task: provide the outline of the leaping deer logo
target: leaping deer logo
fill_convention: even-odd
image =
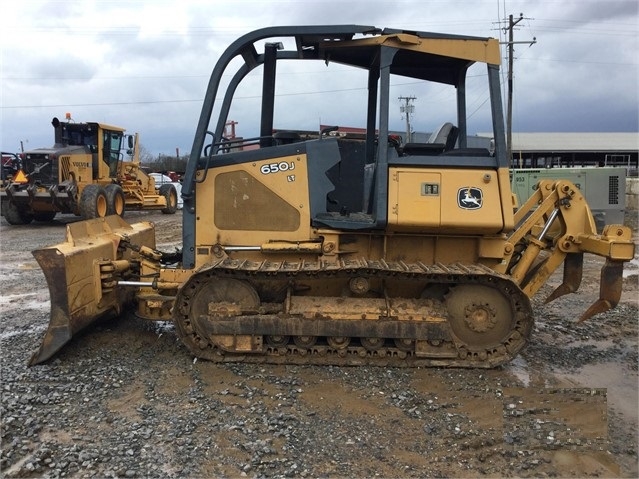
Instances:
[[[483,195],[481,189],[473,187],[463,187],[458,190],[458,206],[463,209],[477,209],[482,207],[483,201]]]

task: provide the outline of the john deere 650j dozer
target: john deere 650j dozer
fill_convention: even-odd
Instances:
[[[266,28],[242,36],[225,51],[212,72],[183,184],[183,247],[179,255],[157,252],[152,223],[127,224],[117,215],[68,225],[66,242],[33,252],[46,275],[51,295],[50,327],[30,364],[46,361],[78,332],[101,316],[121,313],[134,300],[138,317],[174,322],[177,333],[194,356],[215,361],[243,360],[283,363],[390,364],[492,367],[509,361],[528,343],[533,323],[530,299],[563,262],[564,281],[547,300],[575,291],[580,285],[584,252],[606,257],[601,274],[601,298],[581,315],[581,320],[616,306],[621,293],[623,263],[635,254],[629,228],[611,224],[599,235],[588,206],[579,190],[568,181],[542,181],[527,203],[515,210],[509,179],[499,81],[499,41],[492,39],[347,25]],[[314,135],[274,129],[276,66],[284,60],[319,60],[343,73],[346,67],[366,72],[367,108],[361,135],[331,128]],[[441,141],[405,144],[389,133],[391,78],[452,89],[456,116],[444,129]],[[262,67],[261,136],[231,144],[222,136],[238,85],[256,67]],[[495,151],[470,145],[466,92],[467,71],[473,63],[485,66]],[[317,115],[312,111],[288,111],[291,118]],[[222,77],[229,79],[226,92],[217,100]],[[230,64],[239,68],[233,75],[226,73]]]

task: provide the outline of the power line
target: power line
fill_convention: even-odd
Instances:
[[[410,117],[414,110],[414,105],[410,103],[417,98],[413,96],[407,97],[401,96],[398,98],[400,101],[404,101],[404,104],[400,106],[400,111],[405,115],[406,125],[406,139],[405,143],[410,143],[412,139],[412,131],[410,121]]]
[[[508,161],[510,162],[512,158],[512,109],[513,87],[513,72],[514,50],[514,44],[528,44],[531,46],[536,43],[536,37],[533,37],[532,41],[515,42],[513,32],[516,25],[524,19],[523,13],[520,13],[520,17],[515,21],[513,15],[509,15],[508,26],[503,29],[508,32],[508,41],[504,42],[508,47],[508,74],[507,87],[508,91],[507,110],[507,126],[506,124],[507,136],[506,140],[507,146],[507,153]]]
[[[194,99],[192,100],[163,100],[141,101],[115,102],[93,103],[70,104],[48,105],[22,105],[8,106],[4,105],[0,106],[0,109],[15,109],[38,108],[61,108],[76,107],[99,106],[112,106],[135,105],[151,104],[172,103],[202,102],[204,99]]]

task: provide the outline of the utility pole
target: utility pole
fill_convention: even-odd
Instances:
[[[509,38],[507,43],[508,47],[508,69],[507,92],[508,97],[507,102],[507,136],[506,140],[507,144],[507,154],[509,165],[512,160],[512,109],[513,87],[513,71],[514,49],[514,43],[521,43],[528,44],[531,46],[536,43],[536,39],[534,36],[532,41],[514,42],[513,35],[514,28],[518,23],[524,19],[523,13],[520,13],[520,17],[515,21],[512,14],[509,17],[508,27],[505,27],[504,30],[508,30]]]
[[[411,114],[414,112],[414,105],[410,103],[417,98],[413,96],[407,97],[401,96],[398,98],[400,101],[404,101],[404,104],[400,106],[400,111],[405,114],[406,126],[406,138],[405,143],[411,142],[412,138],[410,119]]]

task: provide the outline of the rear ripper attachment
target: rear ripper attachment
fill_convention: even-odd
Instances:
[[[600,297],[579,318],[578,323],[615,307],[621,298],[623,279],[623,263],[633,259],[635,249],[630,228],[622,225],[607,225],[601,234],[597,234],[595,223],[587,203],[580,191],[569,181],[543,180],[537,184],[534,193],[515,214],[515,221],[518,226],[509,238],[509,242],[518,253],[512,256],[507,272],[529,297],[533,296],[563,262],[563,281],[546,299],[546,304],[566,294],[576,292],[580,286],[583,272],[584,253],[594,254],[606,258],[600,274]]]

